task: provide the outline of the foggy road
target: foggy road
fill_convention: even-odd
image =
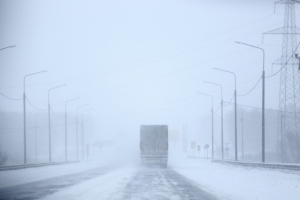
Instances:
[[[155,199],[159,200],[168,199],[174,199],[191,200],[195,199],[200,200],[213,200],[217,199],[217,198],[208,193],[204,191],[197,185],[181,175],[169,168],[165,169],[153,168],[143,168],[137,172],[129,183],[125,187],[124,191],[122,191],[124,195],[122,199],[150,199],[148,200]]]
[[[108,168],[101,167],[101,168],[91,170],[83,172],[52,178],[25,184],[3,188],[0,189],[0,200],[9,199],[38,199],[45,196],[50,195],[58,191],[84,181],[91,179],[109,172]]]
[[[189,200],[196,199],[211,200],[218,199],[204,191],[196,184],[169,168],[158,168],[154,167],[150,168],[137,168],[131,169],[128,174],[123,171],[119,173],[114,170],[107,168],[100,168],[79,173],[58,177],[21,185],[0,189],[0,199],[38,199],[42,198],[51,199],[62,199],[66,198],[66,193],[69,198],[76,199],[96,199],[96,197],[102,199],[114,199],[118,200],[141,199],[145,200],[149,199],[178,199]],[[105,187],[101,186],[110,184],[104,179],[96,179],[104,175],[110,175],[109,182],[115,184]],[[104,194],[109,187],[109,194]],[[73,186],[82,187],[78,190]],[[90,183],[92,181],[96,182],[96,184]],[[119,184],[119,188],[115,186]],[[78,192],[83,189],[84,191]]]

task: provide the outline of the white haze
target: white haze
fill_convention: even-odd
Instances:
[[[224,101],[230,101],[234,87],[233,76],[213,70],[214,67],[230,70],[237,74],[237,92],[242,94],[250,90],[261,76],[262,68],[262,52],[234,43],[238,41],[260,46],[263,33],[283,26],[283,6],[277,6],[277,14],[273,14],[274,8],[274,0],[226,0],[150,0],[81,0],[26,1],[6,0],[0,2],[0,48],[12,45],[18,46],[0,52],[0,92],[11,98],[23,98],[23,79],[25,75],[44,70],[48,72],[26,78],[26,96],[34,106],[45,111],[37,110],[26,102],[28,161],[35,163],[35,126],[37,126],[38,162],[48,162],[48,134],[47,99],[48,89],[63,84],[67,86],[51,91],[50,101],[52,110],[56,113],[51,113],[54,161],[64,161],[64,112],[66,100],[80,97],[82,99],[68,103],[68,155],[70,160],[76,160],[76,108],[87,103],[91,104],[80,110],[79,118],[81,122],[81,111],[94,107],[84,119],[85,127],[86,143],[90,145],[94,158],[109,157],[121,158],[125,162],[131,161],[137,164],[139,157],[139,127],[144,124],[167,124],[170,130],[179,130],[180,136],[176,144],[178,149],[183,149],[187,133],[187,145],[190,152],[190,142],[194,141],[201,146],[211,143],[210,99],[196,92],[208,93],[214,96],[214,109],[217,110],[220,104],[220,89],[202,82],[209,81],[222,84],[224,89]],[[23,160],[23,105],[21,100],[9,100],[0,95],[0,148],[8,154],[8,164],[21,164]],[[260,110],[244,108],[244,116],[245,154],[255,160],[260,158],[261,131]],[[266,75],[271,74],[279,69],[277,65],[272,68],[272,64],[281,54],[281,36],[266,35],[262,46],[266,52]],[[268,160],[272,161],[275,151],[277,114],[267,114],[266,125]],[[277,109],[278,103],[279,75],[266,81],[266,108]],[[224,142],[228,142],[231,151],[233,148],[233,106],[224,107]],[[261,86],[245,97],[238,97],[238,104],[261,107]],[[219,109],[214,122],[216,156],[220,158],[220,117]],[[241,155],[241,125],[239,121],[239,155]],[[101,154],[96,142],[114,146],[104,146]],[[242,111],[239,109],[239,120]],[[233,157],[233,151],[228,155]]]

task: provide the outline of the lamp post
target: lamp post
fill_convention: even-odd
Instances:
[[[38,72],[30,74],[24,76],[23,81],[24,90],[23,95],[23,107],[24,123],[24,164],[27,164],[27,160],[26,155],[27,157],[26,144],[26,96],[25,89],[26,77],[46,72],[47,71],[42,71]],[[10,47],[5,47],[8,48]],[[4,47],[3,49],[5,49]]]
[[[0,49],[0,50],[4,50],[8,48],[13,48],[17,46],[15,45],[10,45],[12,46],[8,46]]]
[[[56,87],[52,88],[48,90],[48,115],[49,131],[49,162],[52,162],[51,151],[51,121],[50,116],[51,118],[50,113],[50,91],[61,87],[66,86],[66,84],[62,85],[60,85]]]
[[[35,150],[36,164],[37,162],[37,118],[45,114],[46,113],[38,115],[35,117]]]
[[[235,102],[235,161],[239,160],[238,159],[237,152],[237,102],[236,98],[237,94],[236,89],[236,74],[233,72],[217,68],[213,68],[213,69],[218,70],[225,72],[230,73],[234,75],[235,88],[234,92]]]
[[[224,159],[224,155],[223,140],[223,96],[222,85],[218,84],[212,82],[204,81],[206,83],[215,85],[220,87],[221,89],[221,145],[222,153],[221,151],[222,155],[222,159]]]
[[[89,111],[95,109],[93,108],[90,109],[84,110],[82,113],[81,119],[82,125],[82,141],[81,139],[82,143],[82,146],[81,144],[82,148],[81,147],[82,151],[82,160],[84,161],[85,158],[84,153],[85,155],[84,150],[84,122],[83,117],[87,114],[83,114]]]
[[[75,98],[73,99],[67,100],[65,103],[65,162],[67,162],[67,104],[68,102],[80,99],[81,98]]]
[[[241,120],[242,124],[242,160],[244,160],[244,136],[243,133],[244,135],[243,131],[243,127],[244,125],[243,120],[244,122],[243,115],[243,107],[241,107],[242,109],[242,116]]]
[[[79,154],[79,145],[78,147],[79,143],[78,138],[79,140],[78,135],[78,109],[82,107],[84,107],[90,104],[83,104],[85,105],[78,106],[76,109],[76,144],[77,148],[76,153],[76,158],[78,162]]]
[[[213,96],[206,94],[198,92],[198,94],[199,94],[211,97],[212,103],[211,114],[212,112],[212,159],[214,159],[214,137],[213,122]]]
[[[47,113],[42,113],[44,114],[37,115],[35,118],[35,144],[36,158],[36,164],[37,162],[37,118],[46,114]]]
[[[248,46],[261,50],[263,53],[263,63],[262,80],[262,163],[266,162],[265,161],[265,68],[264,70],[265,62],[265,53],[264,49],[259,47],[255,46],[240,42],[235,42],[238,44],[240,44]]]

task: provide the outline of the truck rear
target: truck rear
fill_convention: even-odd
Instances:
[[[167,167],[168,157],[168,126],[166,125],[141,125],[140,130],[140,150],[141,164],[144,165],[159,165],[163,167]]]

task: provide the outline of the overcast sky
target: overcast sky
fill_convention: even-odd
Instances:
[[[68,104],[68,112],[75,113],[76,107],[88,103],[86,109],[93,108],[91,120],[97,128],[96,134],[101,138],[125,132],[133,132],[138,135],[140,124],[168,124],[171,129],[181,129],[182,124],[186,123],[192,139],[201,135],[205,141],[210,136],[201,132],[210,128],[209,119],[211,103],[208,97],[197,94],[197,92],[207,93],[214,96],[214,109],[217,110],[220,104],[220,88],[203,83],[204,80],[222,84],[224,101],[230,101],[234,88],[233,75],[213,70],[215,67],[233,71],[237,76],[237,94],[244,94],[252,88],[261,76],[262,70],[262,52],[242,45],[235,44],[235,40],[263,47],[266,52],[266,74],[269,75],[278,70],[279,66],[272,67],[272,63],[280,57],[282,36],[266,35],[262,46],[262,33],[278,28],[283,26],[283,5],[278,5],[274,15],[274,0],[125,0],[45,0],[27,1],[1,0],[0,5],[0,48],[17,44],[15,48],[3,50],[0,54],[0,92],[12,98],[22,98],[23,90],[23,76],[39,71],[48,70],[44,73],[28,77],[26,81],[26,96],[37,108],[47,109],[48,89],[63,84],[68,86],[51,91],[50,101],[53,111],[61,115],[64,111],[64,101],[81,96],[81,100]],[[279,75],[266,81],[266,108],[278,109]],[[244,97],[238,97],[238,103],[252,106],[261,107],[261,83],[252,93]],[[22,112],[22,101],[8,100],[0,96],[0,110]],[[28,112],[38,112],[27,103]],[[224,111],[230,112],[231,107]]]

